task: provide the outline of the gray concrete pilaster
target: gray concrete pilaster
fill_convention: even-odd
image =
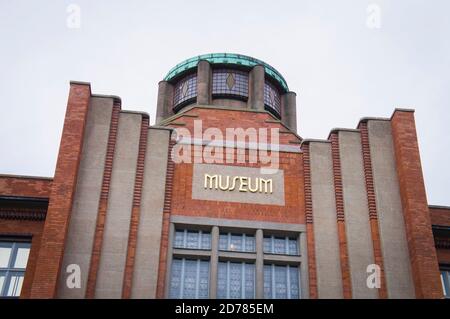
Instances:
[[[161,81],[158,85],[157,109],[156,116],[156,124],[160,123],[162,120],[171,116],[174,114],[172,109],[173,105],[173,95],[174,89],[173,85],[166,81]]]
[[[197,104],[204,105],[211,105],[211,86],[212,80],[211,67],[209,62],[205,61],[199,61],[197,69]]]
[[[249,89],[249,97],[248,104],[249,102],[248,108],[258,110],[264,110],[264,91],[265,75],[265,71],[264,66],[260,65],[256,65],[250,72]]]
[[[171,272],[172,260],[173,250],[172,245],[173,247],[173,241],[175,233],[175,225],[172,223],[170,223],[169,230],[169,243],[166,260],[166,264],[165,285],[165,299],[169,298],[169,292],[171,276]]]
[[[282,102],[281,113],[282,111],[281,118],[282,122],[288,127],[292,130],[296,132],[297,131],[296,108],[296,93],[294,92],[288,92],[284,94],[283,94],[281,98]]]
[[[256,266],[255,264],[256,272],[256,299],[263,299],[264,297],[264,250],[263,252],[264,247],[263,242],[264,238],[263,237],[263,233],[262,229],[258,229],[256,232]]]
[[[211,234],[211,253],[210,268],[210,290],[209,294],[211,299],[216,299],[217,297],[217,283],[218,265],[218,261],[219,239],[219,227],[217,226],[213,226]]]
[[[303,232],[299,234],[298,242],[299,242],[298,246],[299,248],[301,259],[302,260],[300,266],[300,279],[301,299],[309,299],[309,289],[308,266],[308,257],[306,251],[307,251],[306,246],[307,248],[307,239],[306,232]]]

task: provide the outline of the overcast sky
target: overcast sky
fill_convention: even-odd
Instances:
[[[331,128],[340,127],[355,128],[360,118],[367,116],[390,117],[396,107],[414,108],[429,204],[450,205],[450,158],[448,124],[450,120],[450,0],[332,1],[242,1],[173,1],[97,1],[42,1],[0,0],[0,173],[53,176],[66,106],[70,79],[91,82],[93,93],[122,96],[122,109],[148,111],[153,124],[156,108],[157,84],[174,65],[191,56],[215,52],[232,52],[253,56],[270,64],[283,74],[291,90],[297,92],[298,133],[305,138],[326,138]],[[72,3],[81,9],[79,28],[75,28],[67,8]]]

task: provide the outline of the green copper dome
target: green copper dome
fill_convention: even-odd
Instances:
[[[243,66],[252,67],[256,65],[262,65],[265,69],[265,73],[280,84],[280,85],[286,92],[289,91],[288,85],[282,75],[274,68],[268,64],[262,61],[255,58],[243,55],[231,53],[214,53],[210,54],[205,54],[190,58],[178,64],[170,70],[164,79],[165,81],[169,81],[174,78],[179,74],[194,68],[197,67],[198,61],[205,60],[212,64],[225,64]]]

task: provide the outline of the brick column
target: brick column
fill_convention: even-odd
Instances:
[[[34,279],[31,289],[30,298],[54,298],[56,294],[56,288],[63,256],[68,224],[71,212],[82,149],[84,133],[91,92],[90,85],[86,83],[71,82],[69,96],[58,156],[49,202],[48,210],[41,241]]]
[[[305,174],[304,178],[305,190],[305,212],[306,220],[307,252],[308,256],[309,290],[309,299],[318,299],[317,278],[315,252],[314,235],[313,218],[312,201],[311,180],[310,157],[310,153],[309,144],[307,143],[302,146],[304,157],[304,170]]]
[[[395,152],[397,172],[399,180],[400,191],[407,238],[412,268],[416,297],[419,298],[442,298],[443,295],[437,258],[432,231],[431,224],[424,183],[414,117],[414,111],[396,109],[391,120],[393,140]]]

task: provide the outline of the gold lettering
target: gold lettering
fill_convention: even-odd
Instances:
[[[248,187],[250,192],[255,193],[260,189],[259,184],[259,178],[255,178],[255,186],[256,187],[252,188],[252,182],[251,184],[252,179],[250,177],[249,179],[249,183]]]
[[[260,192],[269,193],[271,194],[273,192],[272,185],[272,179],[263,179],[261,178],[259,179],[260,183]]]
[[[213,187],[213,181],[214,183],[214,189],[217,189],[218,187],[218,175],[213,175],[205,174],[204,177],[204,188],[207,189],[207,188],[212,189]],[[208,183],[209,181],[209,185]]]
[[[223,186],[222,183],[223,176],[221,175],[219,175],[219,188],[224,191],[228,190],[229,188],[230,176],[226,176],[226,186]]]
[[[232,186],[227,190],[232,191],[235,189],[236,185],[237,178],[238,179],[240,178],[237,176],[233,178],[232,185]]]
[[[239,178],[240,180],[240,184],[239,191],[242,192],[248,192],[246,191],[248,190],[243,187],[248,187],[248,177],[244,177],[240,176]]]
[[[234,177],[215,174],[215,175],[204,174],[204,189],[219,189],[223,191],[234,191],[237,187],[237,182],[239,179],[239,192],[264,193],[268,194],[273,194],[273,183],[272,179],[255,178],[242,176],[234,176]]]

